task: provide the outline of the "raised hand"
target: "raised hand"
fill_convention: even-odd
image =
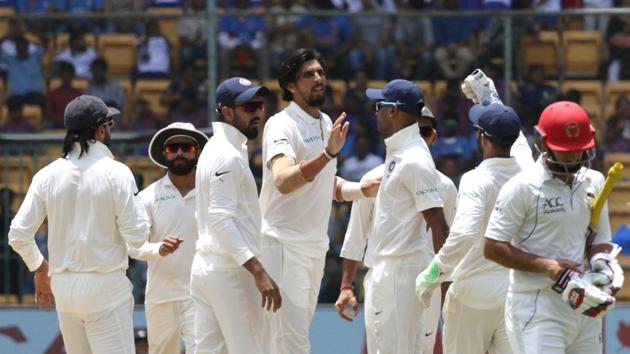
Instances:
[[[327,153],[335,157],[344,146],[349,129],[350,123],[345,121],[346,117],[346,113],[344,111],[335,121],[333,125],[331,130],[326,148]]]

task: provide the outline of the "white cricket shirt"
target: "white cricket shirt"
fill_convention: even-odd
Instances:
[[[44,260],[34,240],[34,235],[46,217],[48,218],[48,234],[49,268],[51,273],[73,272],[78,273],[107,273],[126,270],[128,266],[127,244],[133,247],[139,247],[147,240],[149,232],[146,214],[137,193],[136,183],[131,172],[127,166],[114,160],[109,148],[100,142],[89,143],[89,152],[79,158],[80,147],[77,143],[67,158],[60,158],[45,167],[34,176],[26,196],[10,227],[9,243],[22,258],[31,271],[36,270]]]
[[[367,253],[376,264],[388,257],[418,255],[418,263],[422,265],[424,261],[423,252],[429,245],[421,212],[431,208],[444,207],[439,192],[440,181],[426,143],[419,138],[419,127],[415,123],[395,133],[384,141],[387,147],[384,174],[375,202],[372,232],[368,244]],[[426,263],[431,259],[427,258]]]
[[[249,167],[247,148],[247,138],[233,126],[222,122],[212,122],[213,135],[205,146],[199,158],[196,177],[197,202],[196,207],[199,238],[197,245],[198,254],[203,258],[203,263],[207,270],[240,268],[250,258],[260,255],[260,213],[257,189],[254,178]]]
[[[583,264],[587,229],[591,215],[590,202],[599,192],[604,183],[604,177],[600,172],[583,168],[580,172],[583,176],[571,186],[552,176],[540,158],[535,168],[522,171],[504,185],[499,194],[486,231],[485,237],[500,241],[510,242],[519,249],[539,256],[556,259],[565,259]],[[511,270],[509,292],[528,292],[550,287],[555,283],[544,274]],[[598,232],[593,244],[607,243],[611,241],[611,236],[607,203],[602,211]]]
[[[285,109],[269,119],[264,128],[262,150],[264,163],[260,203],[262,215],[262,234],[274,237],[287,246],[308,256],[313,256],[313,252],[326,252],[328,248],[327,228],[331,212],[333,191],[337,164],[336,159],[329,162],[313,181],[284,196],[277,190],[270,167],[270,161],[279,154],[293,157],[297,163],[317,157],[324,151],[332,126],[330,118],[322,112],[318,119],[312,117],[298,106],[295,102],[291,102]]]
[[[494,262],[486,259],[483,254],[484,235],[499,191],[507,181],[522,170],[514,157],[509,158],[491,158],[483,160],[478,167],[464,174],[461,178],[458,197],[458,208],[455,219],[446,242],[438,254],[436,259],[442,272],[450,273],[454,282],[449,289],[455,297],[465,298],[465,303],[470,307],[482,309],[487,309],[500,307],[504,305],[508,281],[508,270]]]
[[[353,202],[348,226],[341,251],[340,256],[347,259],[358,261],[363,261],[366,266],[371,267],[373,263],[369,256],[365,254],[367,243],[371,233],[373,212],[374,208],[375,198],[365,198]],[[440,182],[439,192],[444,204],[444,212],[447,223],[450,226],[455,215],[457,200],[457,190],[452,180],[438,171]],[[384,165],[381,165],[366,173],[361,179],[361,183],[383,176]],[[428,238],[427,251],[432,258],[434,253],[433,248],[431,229],[422,228],[426,233]]]
[[[139,248],[128,248],[130,257],[148,262],[147,282],[145,296],[145,303],[161,303],[170,301],[185,300],[190,298],[189,291],[190,275],[192,262],[195,252],[195,244],[197,240],[197,227],[195,218],[196,204],[196,189],[190,190],[183,198],[179,191],[173,184],[168,174],[167,174],[143,190],[139,195],[148,215],[150,226],[150,232],[149,241]],[[160,256],[159,251],[162,240],[168,235],[183,238],[183,242],[175,252],[164,257]]]

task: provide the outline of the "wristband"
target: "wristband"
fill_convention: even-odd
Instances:
[[[340,288],[340,290],[352,290],[352,291],[354,290],[354,286],[352,285],[342,285]]]
[[[338,156],[338,152],[337,154],[332,154],[328,152],[327,148],[325,148],[324,151],[325,156],[331,160],[337,157]]]
[[[344,183],[340,186],[340,194],[344,201],[353,201],[366,198],[362,191],[362,184],[357,182],[350,182]]]

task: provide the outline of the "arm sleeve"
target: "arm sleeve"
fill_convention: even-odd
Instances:
[[[461,260],[479,237],[483,237],[480,233],[481,224],[485,211],[485,202],[487,198],[485,194],[483,186],[475,185],[474,175],[465,175],[460,182],[460,191],[458,197],[458,209],[448,237],[445,243],[439,252],[436,258],[441,270],[445,272],[451,272]]]
[[[532,167],[535,163],[533,157],[532,150],[529,145],[527,139],[521,131],[518,137],[511,147],[510,155],[516,159],[516,161],[522,170]]]
[[[128,246],[127,247],[129,257],[139,260],[144,261],[159,259],[161,257],[159,254],[159,249],[161,245],[161,242],[151,242],[151,233],[153,233],[153,222],[152,224],[153,216],[152,212],[153,194],[154,190],[150,187],[141,192],[138,196],[140,199],[146,213],[147,228],[149,231],[149,240],[139,247],[139,248]]]
[[[121,171],[121,179],[114,198],[114,202],[117,226],[121,235],[129,247],[139,248],[148,240],[149,230],[148,223],[148,218],[142,202],[136,191],[137,189],[135,181],[130,170],[124,166],[126,171]]]
[[[443,201],[444,203],[444,213],[446,221],[450,228],[453,224],[458,207],[458,192],[453,182],[449,179],[447,184],[444,185],[445,191],[445,197]]]
[[[28,190],[25,198],[16,215],[11,223],[8,236],[10,245],[20,256],[24,261],[30,271],[35,271],[42,263],[44,258],[36,244],[34,237],[37,231],[46,217],[46,207],[42,196],[39,191],[41,184],[41,175],[36,175]]]
[[[270,169],[269,165],[273,158],[279,155],[285,155],[293,157],[297,163],[296,153],[293,145],[293,141],[291,131],[287,125],[276,119],[268,120],[265,130],[263,141],[264,147],[266,147],[266,159],[265,163]]]
[[[340,256],[344,258],[356,261],[362,261],[363,259],[368,239],[372,224],[372,216],[374,205],[374,199],[370,198],[371,199],[363,199],[353,202],[348,227],[345,236]]]
[[[401,181],[410,192],[414,194],[416,211],[421,212],[425,210],[438,207],[443,208],[443,203],[438,190],[440,182],[437,172],[434,168],[418,164],[409,164],[403,166],[403,170],[401,172]]]
[[[519,187],[519,181],[514,178],[506,183],[500,191],[493,210],[485,233],[485,237],[499,241],[506,242],[511,242],[516,236],[525,218],[526,214],[527,206],[523,199],[527,197],[527,191]]]
[[[230,172],[225,173],[219,177],[212,176],[209,181],[209,203],[208,210],[210,225],[210,229],[220,249],[228,254],[240,265],[244,264],[248,260],[254,255],[245,242],[243,236],[234,221],[236,217],[241,179],[243,166],[241,166],[236,156],[225,155],[218,159],[215,168],[216,171]]]

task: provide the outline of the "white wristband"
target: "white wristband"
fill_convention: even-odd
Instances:
[[[362,184],[357,182],[348,182],[350,181],[344,183],[341,187],[341,195],[344,201],[352,201],[366,198],[361,189]]]

